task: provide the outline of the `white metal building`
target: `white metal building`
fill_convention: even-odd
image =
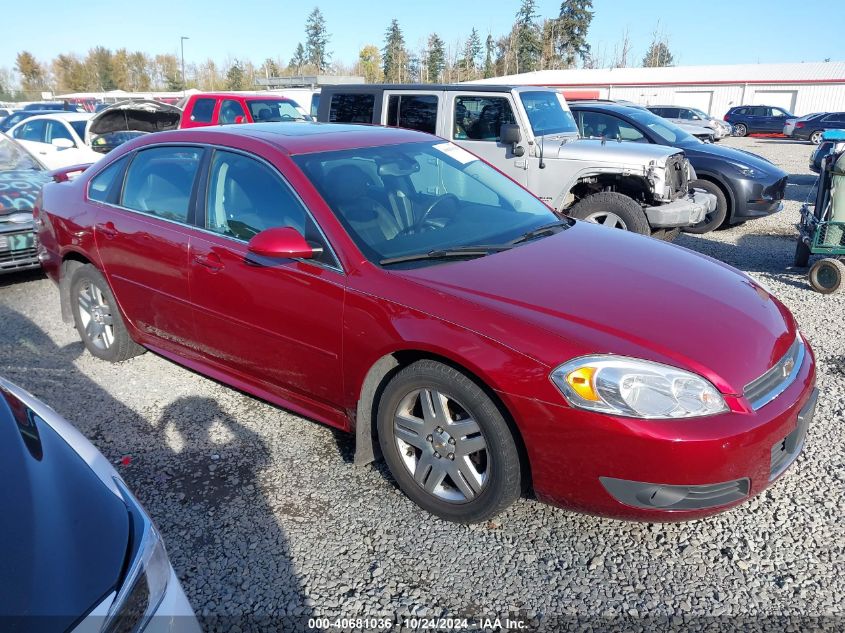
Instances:
[[[779,106],[797,115],[821,111],[845,111],[845,62],[814,62],[809,63],[759,64],[599,69],[546,70],[482,80],[478,83],[533,85],[561,87],[568,98],[623,99],[646,105],[680,105],[698,108],[720,118],[733,105],[762,105]]]

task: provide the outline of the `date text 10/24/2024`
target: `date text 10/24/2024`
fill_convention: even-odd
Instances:
[[[310,618],[308,622],[309,629],[316,630],[329,630],[333,629],[346,630],[354,629],[365,630],[433,630],[437,631],[488,630],[492,631],[515,630],[527,630],[529,625],[527,621],[518,618],[512,619],[508,617],[460,618],[443,618],[409,617],[396,620],[388,618],[326,618]]]

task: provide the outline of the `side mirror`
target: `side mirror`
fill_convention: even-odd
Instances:
[[[521,140],[521,132],[519,126],[516,124],[502,124],[500,130],[500,139],[503,144],[509,144],[513,145],[518,144]]]
[[[274,227],[260,232],[249,241],[247,247],[249,252],[265,257],[280,258],[302,258],[306,259],[313,258],[316,250],[308,244],[302,234],[292,227]]]
[[[74,141],[66,138],[56,138],[51,140],[51,145],[55,147],[59,150],[69,149],[75,147]]]

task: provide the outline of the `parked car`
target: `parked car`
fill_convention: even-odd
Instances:
[[[163,542],[153,522],[108,460],[64,418],[27,392],[0,377],[0,476],[7,485],[0,487],[0,506],[5,520],[0,524],[0,582],[0,617],[5,632],[85,631],[159,631],[200,632],[199,626],[167,556]]]
[[[0,123],[0,132],[7,133],[9,129],[21,121],[34,116],[54,114],[54,111],[48,110],[19,110],[5,117]]]
[[[710,194],[689,188],[689,165],[682,151],[661,147],[624,146],[599,140],[581,139],[562,92],[549,88],[482,85],[368,85],[323,86],[318,119],[324,122],[382,124],[434,133],[486,160],[530,190],[561,213],[607,226],[667,239],[675,238],[678,227],[696,224],[715,208],[716,201]]]
[[[97,112],[90,120],[87,126],[85,141],[94,151],[102,154],[107,153],[119,145],[140,135],[153,132],[177,129],[182,117],[182,110],[176,106],[153,100],[130,100],[113,104]]]
[[[689,107],[677,106],[670,106],[648,105],[647,109],[658,116],[665,118],[678,125],[683,124],[690,124],[697,125],[708,128],[712,131],[712,141],[718,141],[732,134],[733,128],[728,122],[717,119],[698,109]]]
[[[274,95],[283,97],[291,100],[295,102],[308,112],[312,118],[316,118],[318,110],[320,98],[320,88],[313,89],[311,88],[288,88],[286,89],[275,89],[269,92]]]
[[[249,94],[245,93],[197,93],[190,95],[183,103],[177,104],[184,109],[180,127],[185,128],[244,123],[282,121],[295,121],[310,120],[310,115],[293,100],[266,93]]]
[[[52,114],[34,116],[18,123],[9,130],[8,134],[35,155],[49,168],[53,169],[94,162],[101,156],[85,143],[87,123],[93,115],[85,113],[71,113],[57,112]]]
[[[738,224],[750,219],[768,216],[782,209],[788,174],[767,160],[752,153],[727,147],[701,143],[670,122],[649,112],[613,104],[588,102],[572,102],[571,107],[582,135],[591,136],[604,134],[617,135],[624,141],[639,143],[656,143],[683,149],[695,172],[695,179],[689,185],[716,195],[717,205],[701,223],[683,230],[695,233],[704,233],[723,225]]]
[[[787,119],[784,125],[783,132],[784,136],[791,137],[793,134],[796,125],[799,121],[804,122],[810,119],[822,116],[827,113],[817,112],[802,116],[803,117],[795,117]]]
[[[41,111],[45,110],[52,111],[83,112],[85,110],[76,104],[65,101],[63,102],[36,102],[27,104],[23,108],[24,111]]]
[[[38,216],[41,259],[49,277],[58,283],[63,317],[73,322],[91,355],[118,362],[149,348],[188,367],[330,426],[356,433],[355,462],[372,461],[376,441],[397,484],[418,505],[445,519],[464,522],[484,521],[510,504],[529,483],[542,500],[583,511],[640,520],[680,520],[718,512],[762,492],[799,454],[815,403],[813,355],[788,309],[749,276],[701,255],[654,240],[561,217],[511,179],[456,144],[415,131],[367,126],[280,123],[184,130],[147,135],[124,144],[73,181],[46,184]]]
[[[9,115],[13,112],[9,109],[5,108],[0,108],[0,118],[4,118]]]
[[[817,174],[821,173],[822,163],[825,157],[831,154],[837,141],[826,139],[823,138],[821,142],[814,149],[811,155],[809,163],[809,169],[813,172]]]
[[[726,113],[724,120],[732,125],[735,136],[743,137],[750,133],[782,133],[786,121],[790,118],[795,118],[794,115],[780,107],[755,105],[751,106],[734,106]]]
[[[43,184],[49,181],[49,176],[43,164],[15,141],[0,133],[0,274],[10,272],[36,268],[40,266],[36,251],[32,208]]]
[[[816,145],[821,144],[824,131],[832,129],[845,129],[845,112],[832,112],[830,113],[823,113],[807,119],[802,120],[800,119],[795,122],[791,137],[802,140],[807,140]]]

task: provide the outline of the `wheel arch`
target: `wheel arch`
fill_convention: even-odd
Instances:
[[[381,396],[390,379],[400,370],[419,360],[432,360],[451,367],[465,375],[479,386],[497,407],[508,425],[516,443],[523,469],[523,481],[530,487],[530,471],[527,450],[521,433],[509,408],[497,392],[471,368],[439,353],[418,348],[406,348],[386,354],[373,363],[367,372],[362,383],[356,408],[354,465],[365,465],[377,459],[378,444],[377,433],[377,411]]]
[[[79,268],[86,265],[94,265],[92,261],[80,252],[73,250],[69,250],[63,254],[60,272],[59,283],[59,290],[62,321],[69,324],[73,322],[73,318],[70,300],[70,283],[74,272]]]
[[[728,224],[733,218],[736,207],[735,195],[732,189],[719,174],[709,171],[700,171],[696,170],[696,175],[697,179],[708,181],[720,188],[725,195],[728,203],[728,208],[726,218]]]

